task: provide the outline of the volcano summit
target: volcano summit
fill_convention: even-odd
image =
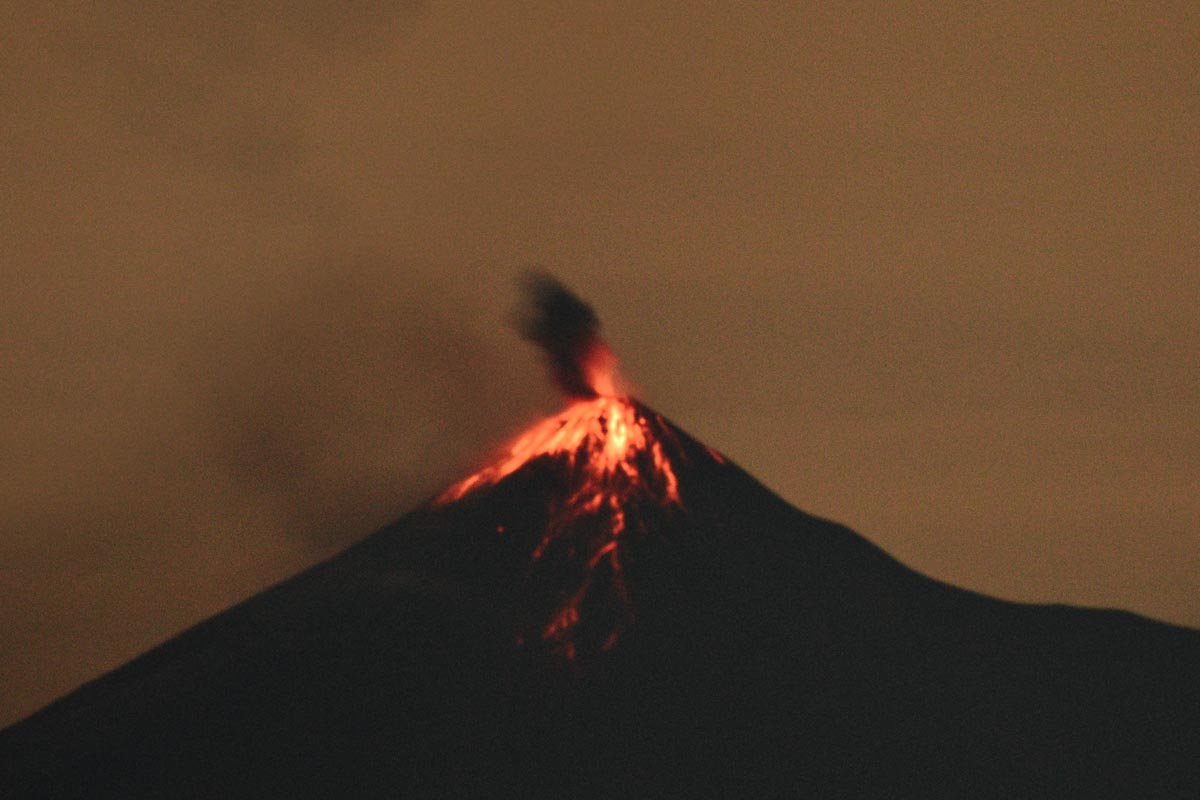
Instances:
[[[805,514],[638,401],[615,393],[619,381],[591,310],[556,284],[538,278],[527,335],[543,346],[570,403],[562,413],[537,424],[481,470],[342,554],[189,630],[0,734],[0,797],[406,797],[410,796],[697,797],[1028,797],[1197,798],[1200,789],[1200,633],[1123,612],[1001,602],[914,573],[846,527]]]

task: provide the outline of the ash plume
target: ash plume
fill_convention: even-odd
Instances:
[[[571,398],[587,399],[612,393],[611,354],[599,333],[600,322],[593,309],[554,277],[542,272],[529,272],[523,282],[527,301],[517,320],[517,327],[523,338],[539,346],[545,353],[552,376],[563,393]]]

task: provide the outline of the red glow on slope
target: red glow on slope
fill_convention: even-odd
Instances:
[[[569,478],[569,492],[551,508],[548,527],[530,557],[533,571],[551,548],[562,548],[581,564],[586,564],[585,577],[575,586],[569,587],[548,620],[541,621],[538,633],[542,641],[570,659],[576,656],[575,633],[588,608],[601,601],[607,609],[606,635],[599,649],[609,649],[634,617],[622,564],[627,536],[642,530],[639,508],[680,506],[677,475],[654,429],[666,430],[660,419],[655,426],[630,400],[609,395],[576,402],[557,416],[545,420],[526,432],[495,462],[448,489],[437,501],[442,504],[458,500],[477,488],[495,484],[535,459],[553,458]]]

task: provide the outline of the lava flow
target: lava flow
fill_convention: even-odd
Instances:
[[[550,509],[547,528],[531,554],[530,575],[535,575],[544,564],[572,561],[577,569],[567,571],[580,576],[571,586],[557,588],[560,597],[547,619],[537,620],[531,628],[543,642],[572,660],[581,644],[577,636],[581,625],[587,625],[600,649],[609,649],[635,616],[622,566],[630,536],[647,533],[642,508],[667,509],[681,506],[676,473],[656,431],[664,430],[662,420],[649,418],[634,402],[624,397],[604,396],[576,402],[559,415],[540,422],[517,440],[500,459],[450,488],[437,499],[440,504],[456,501],[477,488],[494,484],[534,460],[551,458],[570,488]]]
[[[598,323],[592,310],[553,279],[542,277],[531,283],[534,312],[525,325],[526,336],[544,348],[553,373],[564,393],[575,400],[565,411],[538,424],[521,436],[493,463],[446,490],[437,500],[440,505],[458,500],[478,488],[495,484],[533,461],[550,458],[566,489],[549,503],[547,527],[531,553],[527,584],[550,588],[548,600],[518,634],[518,641],[528,642],[532,637],[572,660],[583,651],[608,650],[635,617],[625,574],[630,538],[647,533],[647,509],[658,515],[681,506],[677,476],[663,441],[673,453],[679,450],[663,420],[631,399],[614,394],[615,360],[597,333]]]

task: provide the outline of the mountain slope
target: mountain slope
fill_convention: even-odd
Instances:
[[[220,614],[0,734],[0,797],[384,797],[431,794],[580,796],[1197,797],[1200,787],[1200,633],[1119,612],[1007,603],[951,587],[911,571],[847,528],[800,512],[652,411],[631,401],[594,400],[596,411],[571,411],[517,443],[509,457],[329,561]]]

